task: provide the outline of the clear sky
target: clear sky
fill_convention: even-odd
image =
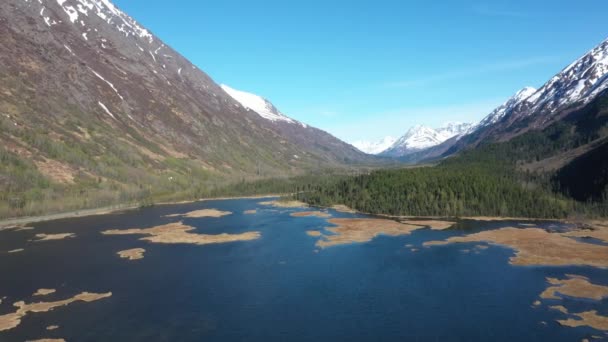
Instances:
[[[421,124],[437,127],[448,121],[477,121],[522,87],[529,85],[538,87],[574,60],[608,37],[608,0],[587,0],[583,3],[570,0],[535,0],[483,1],[453,0],[438,1],[288,0],[248,1],[220,0],[113,0],[117,5],[219,82],[269,98],[284,114],[325,130],[347,141],[377,139],[387,135],[400,136],[412,125]]]

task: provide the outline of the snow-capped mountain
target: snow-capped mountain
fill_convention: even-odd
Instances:
[[[397,139],[391,136],[387,136],[377,141],[368,141],[362,140],[353,142],[352,145],[361,151],[370,154],[378,154],[384,151],[390,147],[395,143]]]
[[[483,139],[504,140],[530,129],[540,129],[547,126],[571,110],[586,104],[595,98],[599,93],[608,88],[608,39],[568,66],[537,90],[531,87],[527,87],[521,90],[506,102],[492,112],[471,129],[472,137],[466,136],[455,150],[461,149],[465,144],[476,144]]]
[[[517,106],[528,99],[532,95],[537,92],[537,89],[530,87],[525,87],[519,91],[504,103],[500,106],[495,109],[483,119],[479,123],[472,128],[476,129],[479,127],[485,127],[496,123],[500,121],[507,113],[511,113]]]
[[[531,106],[532,113],[542,110],[546,112],[555,112],[556,110],[577,102],[587,103],[603,90],[608,88],[608,39],[571,64],[545,84],[533,95],[527,99]]]
[[[271,102],[264,98],[255,94],[234,89],[222,83],[221,88],[244,107],[248,110],[254,111],[263,118],[274,122],[277,121],[282,121],[290,123],[296,123],[305,127],[306,125],[286,116],[277,109]]]
[[[472,125],[468,123],[449,123],[438,129],[434,129],[426,126],[418,125],[413,127],[404,135],[400,138],[392,145],[387,149],[381,153],[383,155],[397,157],[402,157],[408,154],[421,151],[438,145],[452,138],[461,136],[467,132],[468,132]]]
[[[450,122],[436,130],[438,132],[442,139],[448,140],[454,137],[461,136],[466,133],[470,131],[470,130],[474,125],[470,123],[454,122]]]

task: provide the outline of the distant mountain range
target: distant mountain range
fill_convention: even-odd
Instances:
[[[563,118],[574,111],[582,108],[602,94],[608,87],[608,40],[606,40],[558,73],[539,89],[526,87],[517,92],[503,104],[495,109],[476,124],[457,124],[450,127],[436,130],[425,126],[415,126],[391,146],[381,151],[377,149],[365,150],[366,143],[360,142],[355,146],[363,147],[364,152],[400,158],[405,161],[414,162],[444,158],[465,149],[474,147],[483,142],[505,141],[528,131],[542,129]]]
[[[448,123],[437,129],[420,125],[415,126],[409,129],[404,135],[397,139],[389,136],[382,139],[376,142],[362,141],[353,142],[353,146],[366,153],[390,157],[403,157],[413,153],[425,150],[438,145],[450,139],[459,137],[470,131],[473,126],[472,124],[455,122],[456,123]]]
[[[428,149],[438,145],[452,138],[458,138],[469,131],[472,125],[468,123],[449,123],[444,126],[437,129],[419,125],[411,128],[407,133],[400,138],[388,148],[380,153],[381,155],[393,157],[403,157],[413,153]]]

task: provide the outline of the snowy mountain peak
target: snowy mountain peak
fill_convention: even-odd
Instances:
[[[452,123],[448,123],[438,129],[433,129],[433,128],[421,125],[417,125],[410,128],[406,134],[400,138],[389,148],[381,153],[385,155],[401,157],[410,153],[419,151],[436,146],[452,138],[461,136],[470,130],[472,125],[468,123],[462,123],[454,122]]]
[[[273,104],[264,98],[254,94],[234,89],[226,85],[221,84],[221,87],[225,92],[247,109],[253,111],[263,118],[273,122],[280,121],[291,123],[297,123],[305,127],[305,125],[294,120],[281,113]]]
[[[537,93],[539,91],[532,87],[525,87],[517,92],[503,104],[495,109],[483,119],[477,125],[470,130],[472,131],[481,127],[485,127],[496,123],[502,119],[507,114],[511,112],[519,105],[524,102],[529,101],[530,97]]]
[[[528,86],[529,87],[525,87],[516,93],[511,99],[520,102],[527,99],[531,96],[538,91],[536,88]]]
[[[370,154],[378,154],[384,151],[393,145],[397,139],[391,136],[388,136],[374,142],[370,141],[357,141],[352,143],[352,145],[361,151]]]
[[[473,125],[471,123],[453,122],[448,122],[438,129],[437,130],[442,136],[447,138],[445,140],[449,139],[455,136],[461,135],[465,133],[470,130]]]

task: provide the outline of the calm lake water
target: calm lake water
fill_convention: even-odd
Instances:
[[[516,225],[520,222],[460,222],[458,228],[446,231],[418,230],[405,237],[379,237],[368,243],[344,245],[317,250],[314,238],[307,235],[305,231],[331,226],[325,219],[314,217],[294,218],[289,214],[303,209],[278,209],[258,204],[265,200],[247,199],[160,206],[107,215],[62,220],[33,224],[34,231],[0,231],[0,298],[7,297],[0,306],[0,316],[14,311],[13,302],[51,301],[68,298],[82,292],[113,292],[112,297],[89,303],[79,302],[47,312],[28,314],[17,328],[0,333],[0,341],[22,341],[41,338],[64,338],[68,341],[469,341],[580,341],[593,335],[607,336],[593,329],[561,327],[555,320],[565,318],[560,312],[530,306],[547,287],[546,277],[562,278],[569,273],[587,276],[594,283],[608,286],[608,270],[584,267],[514,267],[507,261],[514,251],[494,245],[478,254],[462,252],[479,244],[461,244],[424,248],[421,243],[476,231]],[[197,228],[196,232],[209,234],[260,231],[263,236],[259,240],[203,246],[154,244],[139,240],[140,235],[104,236],[99,233],[106,229],[147,228],[180,220]],[[162,216],[210,207],[234,213],[221,218],[168,218]],[[608,300],[593,302],[571,299],[566,306],[578,310],[599,310],[600,314],[608,315]],[[38,233],[76,233],[75,238],[58,241],[29,242]],[[120,259],[115,252],[138,247],[146,248],[145,259],[133,261]],[[55,288],[57,292],[45,297],[31,297],[38,288]],[[358,215],[329,211],[335,217],[365,217]],[[25,247],[25,252],[9,254],[4,251]],[[244,215],[244,210],[258,209],[256,215]],[[56,330],[46,331],[49,325],[61,326]],[[419,249],[416,253],[407,244]]]

